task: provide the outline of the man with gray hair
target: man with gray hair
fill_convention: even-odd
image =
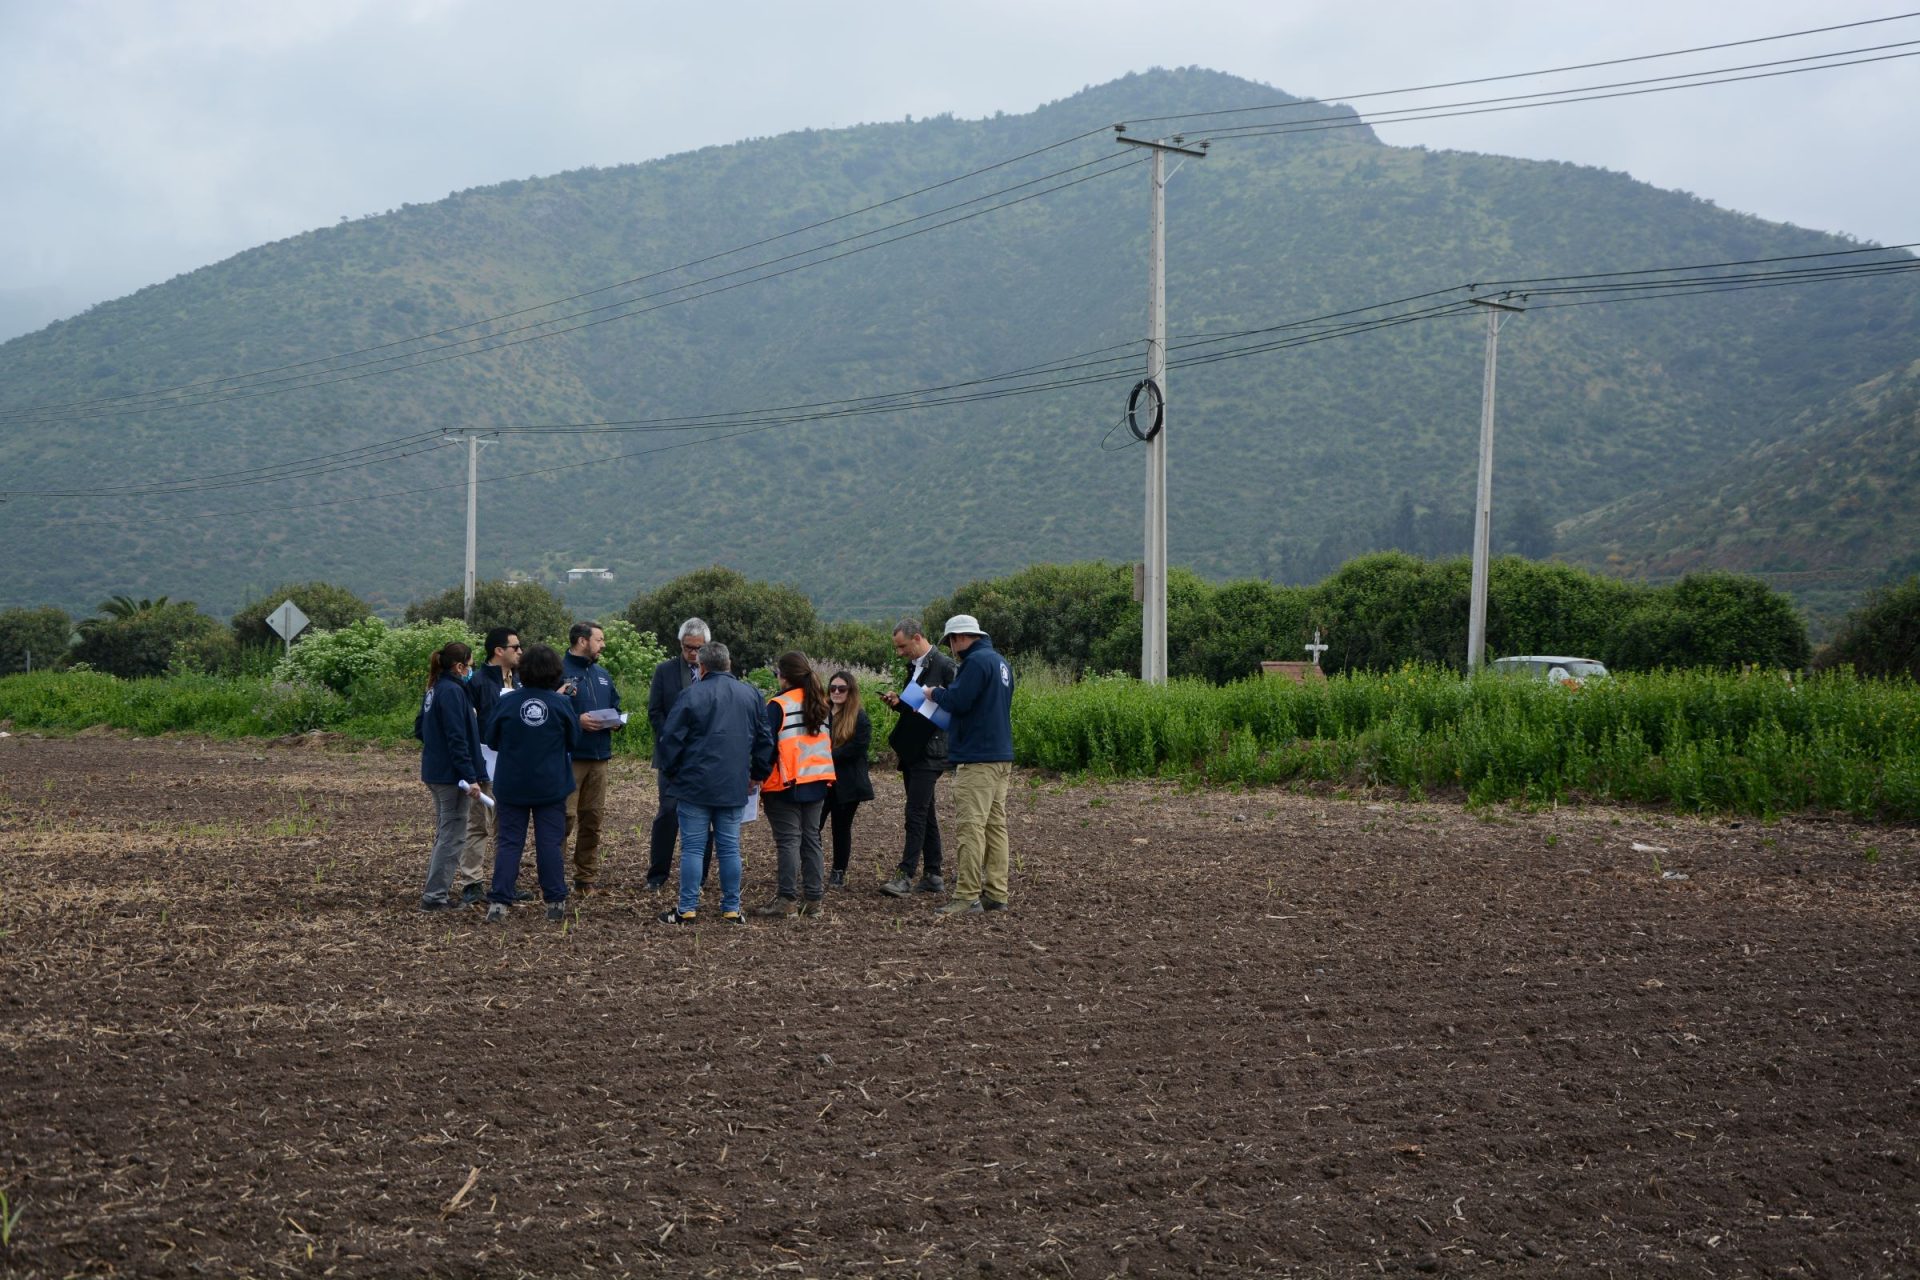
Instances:
[[[739,831],[747,800],[773,770],[777,742],[758,691],[730,675],[730,655],[725,645],[710,641],[696,651],[700,674],[694,685],[676,701],[658,740],[657,755],[666,790],[676,800],[682,851],[676,904],[655,917],[662,925],[689,926],[698,918],[705,856],[699,851],[703,845],[717,849],[722,897],[719,919],[722,924],[743,925]]]
[[[659,794],[658,807],[650,832],[650,859],[646,882],[649,891],[659,892],[668,882],[679,824],[676,799],[668,795],[665,776],[661,769],[660,736],[675,703],[697,678],[699,649],[712,638],[710,625],[698,617],[689,617],[678,628],[679,654],[658,664],[653,672],[648,699],[648,713],[655,744],[652,762]],[[704,865],[705,872],[712,872],[714,848],[709,838]]]
[[[899,715],[889,740],[901,773],[905,795],[905,834],[903,851],[895,876],[882,887],[883,894],[905,898],[914,892],[940,893],[944,891],[942,844],[935,803],[936,784],[947,766],[948,744],[947,735],[925,717],[908,709]],[[919,618],[902,617],[891,632],[896,653],[909,662],[909,685],[943,687],[951,682],[957,665],[929,643]],[[899,712],[903,707],[896,693],[882,694],[888,705]]]

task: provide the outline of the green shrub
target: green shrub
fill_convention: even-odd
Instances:
[[[1825,670],[1850,665],[1858,674],[1883,677],[1902,676],[1920,681],[1920,577],[1909,577],[1904,583],[1872,591],[1862,607],[1847,616],[1833,642],[1816,658],[1815,667]]]
[[[652,591],[636,594],[626,609],[624,618],[640,631],[653,634],[667,651],[678,652],[678,627],[689,617],[699,617],[709,624],[713,638],[729,646],[733,670],[739,675],[766,665],[786,649],[805,646],[818,632],[818,622],[809,598],[793,587],[753,580],[732,569],[716,566],[683,574]]]
[[[891,669],[896,656],[892,647],[891,624],[873,624],[850,621],[823,624],[805,649],[816,663],[833,667],[852,667],[883,671]]]
[[[321,581],[282,585],[243,606],[229,620],[232,637],[240,646],[270,646],[284,652],[284,641],[266,622],[266,617],[290,599],[310,619],[308,633],[341,629],[371,615],[373,611],[367,603],[346,588]]]
[[[177,645],[218,630],[220,625],[202,613],[190,602],[174,602],[165,597],[137,600],[120,595],[101,604],[99,615],[79,623],[79,638],[72,650],[72,660],[85,663],[91,668],[127,678],[158,676],[169,668]]]
[[[34,670],[52,669],[63,661],[73,636],[73,622],[64,611],[54,608],[11,608],[0,611],[0,675],[26,671],[30,662]]]
[[[546,643],[564,651],[572,619],[563,601],[544,585],[531,581],[513,582],[498,579],[476,581],[472,632],[481,636],[494,627],[507,627],[519,633],[523,643]],[[463,584],[409,606],[404,614],[406,623],[462,621],[465,608],[465,594]]]

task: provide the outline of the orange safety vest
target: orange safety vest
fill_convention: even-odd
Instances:
[[[783,706],[783,723],[777,739],[777,755],[773,773],[762,786],[763,792],[778,792],[806,783],[835,781],[830,732],[824,722],[816,733],[806,732],[803,716],[804,690],[791,689],[768,700]]]

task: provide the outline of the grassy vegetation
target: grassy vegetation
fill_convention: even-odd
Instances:
[[[1384,675],[1349,675],[1310,685],[1255,679],[1221,687],[1187,680],[1157,689],[1129,680],[1023,682],[1014,703],[1014,746],[1019,763],[1064,773],[1181,779],[1209,785],[1273,785],[1298,781],[1397,787],[1415,797],[1456,788],[1475,803],[1545,803],[1586,798],[1666,805],[1682,811],[1759,814],[1823,809],[1881,821],[1920,819],[1920,686],[1909,680],[1864,680],[1842,671],[1791,683],[1776,673],[1734,674],[1688,672],[1616,677],[1577,689],[1487,676],[1469,682],[1436,668],[1410,668]],[[103,724],[148,734],[181,731],[227,736],[277,735],[323,728],[365,741],[408,741],[417,691],[406,682],[362,682],[349,698],[300,686],[188,676],[129,681],[78,671],[0,678],[0,714],[18,729],[73,730]],[[652,747],[642,714],[615,740],[618,754],[645,759]],[[876,750],[883,749],[893,715],[869,696]],[[627,706],[643,707],[644,689],[625,689]]]
[[[1410,668],[1384,675],[1351,675],[1303,687],[1284,680],[1248,681],[1222,687],[1180,681],[1158,691],[1124,680],[1020,692],[1014,722],[1016,754],[1023,763],[1068,772],[1192,778],[1215,784],[1269,785],[1296,780],[1395,786],[1417,796],[1438,788],[1461,788],[1474,803],[1595,798],[1669,805],[1683,811],[1761,814],[1818,809],[1888,820],[1920,818],[1920,687],[1909,681],[1861,680],[1840,672],[1790,684],[1778,674],[1665,673],[1620,677],[1572,690],[1541,682],[1484,677],[1469,682],[1434,669]]]

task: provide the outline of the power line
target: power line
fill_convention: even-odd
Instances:
[[[825,407],[794,407],[665,420],[640,420],[495,428],[497,434],[606,433],[635,430],[715,430],[723,434],[484,478],[488,484],[543,475],[729,440],[787,426],[981,402],[1127,380],[1133,371],[1100,369],[1126,357],[1081,361],[1076,357],[1063,357],[1012,375],[839,402],[821,402]],[[1182,359],[1176,368],[1211,364],[1378,331],[1475,310],[1469,298],[1433,303],[1414,310],[1362,320],[1341,319],[1398,303],[1351,309],[1324,317],[1174,343],[1172,350],[1197,349],[1226,338],[1279,334],[1286,336]],[[1700,276],[1656,282],[1671,296],[1857,278],[1864,269],[1879,274],[1920,270],[1920,259],[1867,265],[1843,263],[1734,277]],[[464,488],[464,481],[390,492],[260,508],[227,509],[168,517],[174,519],[197,519],[336,506]],[[983,384],[1043,371],[1059,373],[1084,370],[1043,382],[997,387]],[[1643,300],[1646,295],[1629,292],[1625,296],[1539,306],[1582,305]],[[1411,296],[1407,301],[1421,301],[1480,286],[1465,285]],[[1882,250],[1864,249],[1792,258],[1843,256]],[[124,521],[75,521],[67,526],[120,525]],[[1747,263],[1704,264],[1691,270],[1706,270]],[[78,493],[17,494],[13,496],[89,496]],[[951,389],[959,394],[928,396],[927,391]],[[1304,328],[1327,319],[1343,322]],[[1737,278],[1750,282],[1731,286],[1726,281]],[[1093,355],[1130,343],[1082,354]],[[1598,273],[1612,276],[1644,273]]]
[[[25,406],[12,410],[0,410],[0,422],[57,421],[76,416],[94,417],[103,416],[120,416],[116,414],[75,414],[79,409],[112,404],[126,405],[138,401],[158,400],[162,397],[172,397],[172,399],[161,403],[143,404],[136,409],[128,409],[124,412],[148,412],[163,408],[190,407],[231,399],[250,398],[245,396],[225,393],[209,394],[216,387],[258,378],[271,373],[283,373],[291,370],[310,369],[317,365],[332,365],[341,360],[374,353],[450,335],[483,325],[491,324],[529,314],[555,306],[597,295],[604,292],[653,279],[695,266],[700,265],[766,245],[868,212],[884,207],[988,173],[1084,139],[1105,131],[1101,129],[1092,129],[1042,146],[1016,156],[981,167],[960,175],[921,187],[911,192],[874,203],[852,211],[814,222],[802,227],[758,240],[742,246],[697,258],[673,267],[665,268],[618,282],[551,301],[503,313],[499,315],[448,327],[425,334],[396,340],[391,342],[310,360],[277,366],[267,369],[180,384],[122,396],[98,398],[32,406]],[[1372,97],[1392,96],[1436,89],[1535,77],[1544,75],[1561,74],[1570,71],[1625,64],[1714,50],[1802,37],[1834,31],[1856,28],[1920,16],[1920,13],[1906,13],[1879,18],[1863,20],[1856,22],[1832,25],[1773,35],[1683,49],[1573,65],[1537,71],[1514,73],[1393,90],[1376,91],[1372,93],[1346,96],[1348,100]],[[1231,108],[1208,112],[1192,113],[1176,116],[1149,117],[1142,119],[1141,123],[1181,119],[1201,119],[1247,112],[1287,110],[1309,105],[1324,105],[1328,99],[1314,99],[1285,104],[1273,104],[1257,107]],[[639,299],[630,299],[564,317],[558,317],[494,334],[462,340],[450,346],[462,346],[487,342],[506,333],[521,332],[527,329],[542,327],[582,315],[591,314],[596,311],[629,306],[636,302],[661,295],[655,294]],[[377,361],[364,362],[368,364],[388,364],[389,367],[373,371],[383,373],[419,367],[423,364],[440,363],[443,359],[417,361],[412,358],[426,353],[410,352],[383,358]],[[779,262],[817,252],[872,235],[889,228],[881,228],[855,236],[771,260],[771,262]],[[355,380],[347,378],[331,378],[318,381],[308,381],[314,374],[302,374],[293,378],[275,380],[281,382],[298,382],[298,386],[282,387],[282,391],[305,389],[315,386],[329,385],[333,382]],[[1261,136],[1265,133],[1299,131],[1297,127],[1255,125],[1236,131],[1228,131],[1225,136]],[[671,292],[695,287],[699,284],[754,270],[770,263],[761,263],[718,276],[680,286],[664,292]],[[891,226],[899,226],[957,208],[992,197],[988,196],[936,211]],[[458,353],[464,355],[496,350],[520,344],[515,343],[498,343],[488,346],[480,346],[471,351]],[[591,325],[579,325],[549,333],[536,335],[537,339],[576,331]],[[1553,105],[1559,101],[1582,101],[1591,99],[1561,97],[1548,102],[1536,102],[1528,105]],[[646,314],[658,307],[623,313],[610,318],[625,318],[629,316]],[[1358,120],[1337,125],[1323,125],[1314,127],[1349,127],[1366,122]],[[1408,116],[1412,119],[1442,118],[1439,114]],[[1062,173],[1073,171],[1070,169],[1032,181],[1043,182]],[[184,395],[191,393],[201,396],[199,400],[187,400]],[[692,297],[679,299],[663,305],[675,305],[682,301],[692,301]],[[1479,114],[1482,112],[1447,112],[1446,114]],[[1690,73],[1695,76],[1718,74],[1713,72]],[[768,279],[787,273],[780,272],[759,279]],[[1810,57],[1832,57],[1841,55],[1830,54],[1826,55],[1810,55]],[[1685,87],[1700,87],[1700,84],[1668,87],[1670,88]],[[1726,81],[1702,81],[1701,84],[1722,83]],[[1579,92],[1579,90],[1553,91],[1559,93]],[[1831,65],[1856,65],[1851,62]],[[1801,70],[1826,69],[1822,68],[1801,68]],[[1533,98],[1545,95],[1525,95]],[[710,294],[694,295],[702,298]],[[405,363],[390,363],[395,361],[408,361]],[[1605,96],[1631,96],[1627,95],[1600,95]],[[1076,170],[1088,166],[1075,166]],[[1808,59],[1789,60],[1789,61],[1804,61]],[[1882,48],[1898,46],[1877,46]],[[1101,163],[1096,161],[1088,164]],[[360,376],[373,376],[369,374]],[[526,341],[536,340],[531,338]]]
[[[1616,66],[1795,38],[1920,17],[1920,11],[1740,40],[1524,72],[1510,73],[1404,88],[1299,100],[1293,102],[1241,107],[1194,113],[1133,119],[1128,122],[1141,124],[1202,119],[1266,111],[1293,110],[1313,106],[1335,106],[1375,97],[1385,97],[1486,84]]]
[[[473,321],[380,344],[298,362],[123,395],[0,410],[0,420],[33,410],[105,404],[205,387],[322,364],[446,336],[486,324],[492,324],[644,282],[761,247],[923,195],[1106,132],[1101,126],[938,182],[778,234],[596,288]]]
[[[110,417],[184,407],[201,407],[353,381],[405,369],[415,369],[475,354],[500,350],[590,328],[616,320],[629,318],[789,275],[958,224],[1122,171],[1145,161],[1139,157],[1104,156],[1097,160],[1088,162],[994,193],[868,232],[769,261],[755,264],[634,299],[630,299],[532,325],[466,340],[427,352],[413,353],[400,357],[388,357],[365,363],[378,364],[395,359],[406,359],[409,363],[374,369],[359,374],[347,374],[342,371],[330,370],[324,372],[342,372],[342,376],[305,380],[315,375],[298,375],[294,378],[275,381],[299,381],[300,385],[274,387],[269,383],[204,397],[198,401],[179,399],[98,413],[76,413],[57,416],[23,416],[14,420],[15,424],[36,424],[62,421],[77,417]],[[889,230],[970,205],[1080,170],[1097,167],[1096,171],[968,213],[865,245],[860,245],[805,262],[677,298],[668,298],[652,306],[601,317],[564,328],[502,342],[492,341],[510,334],[612,309],[634,305],[638,303],[760,269],[773,263],[814,254]],[[440,355],[433,352],[485,341],[492,345]],[[9,421],[4,414],[0,414],[0,424]]]
[[[1389,124],[1500,113],[1574,103],[1632,97],[1820,71],[1920,56],[1920,50],[1811,66],[1696,81],[1688,84],[1673,84],[1533,102],[1522,102],[1462,110],[1422,109],[1426,114],[1403,115]],[[1216,135],[1225,139],[1260,137],[1369,126],[1373,123],[1367,118],[1356,118],[1320,123],[1282,123],[1269,126],[1250,125]]]

